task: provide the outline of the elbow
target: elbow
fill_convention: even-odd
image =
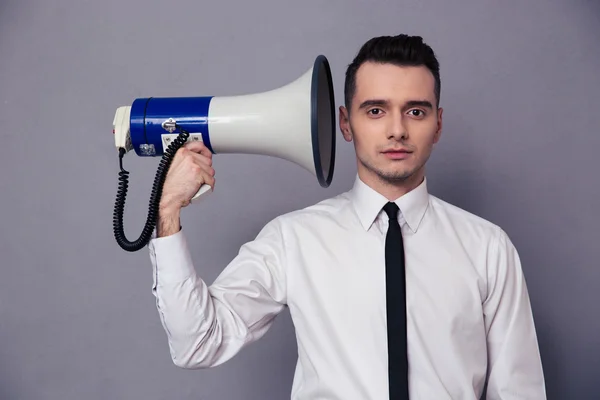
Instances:
[[[196,360],[189,358],[176,357],[172,357],[172,361],[175,366],[182,369],[195,370],[208,368],[212,366],[200,360]]]
[[[190,334],[198,330],[189,331],[183,334],[181,330],[179,335],[170,335],[169,340],[169,345],[172,362],[178,367],[184,369],[205,369],[217,366],[232,358],[246,342],[246,335],[225,338],[221,326],[216,319],[202,332],[201,336],[196,333]]]
[[[193,351],[187,352],[175,352],[171,351],[171,359],[174,365],[181,369],[196,370],[209,368],[215,365],[213,358],[206,355],[202,355],[197,353]]]
[[[207,342],[205,341],[199,344],[183,343],[172,343],[170,347],[171,360],[175,366],[184,369],[197,370],[210,368],[222,362],[219,356],[220,354],[220,343],[209,346]]]

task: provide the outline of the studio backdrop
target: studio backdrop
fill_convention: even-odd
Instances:
[[[374,35],[420,34],[434,49],[441,63],[441,106],[445,108],[442,138],[433,153],[427,171],[431,193],[504,227],[519,251],[531,298],[550,400],[597,399],[600,364],[600,212],[600,194],[598,172],[600,81],[600,2],[579,0],[489,1],[267,1],[81,1],[3,0],[0,4],[0,254],[2,258],[0,285],[0,400],[69,400],[132,399],[277,400],[289,398],[297,352],[293,324],[284,310],[266,336],[223,365],[209,370],[184,370],[173,365],[152,294],[151,264],[147,251],[128,252],[119,247],[112,233],[112,218],[118,182],[119,160],[112,133],[115,110],[137,98],[250,94],[282,87],[305,73],[321,53],[331,65],[335,108],[343,104],[344,71],[362,44]],[[210,284],[246,241],[252,240],[265,223],[280,214],[304,207],[349,189],[357,172],[352,145],[343,141],[336,122],[335,172],[331,185],[323,188],[313,174],[289,161],[252,154],[214,156],[217,183],[214,192],[184,210],[182,218],[198,274]],[[122,160],[130,178],[123,223],[126,236],[132,239],[141,234],[159,158],[128,155]]]

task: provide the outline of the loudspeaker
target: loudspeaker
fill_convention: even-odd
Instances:
[[[117,111],[114,122],[116,144],[118,148],[132,149],[140,156],[162,156],[168,147],[178,137],[177,126],[190,133],[187,140],[200,140],[215,154],[237,153],[242,154],[254,154],[277,157],[297,164],[313,174],[322,187],[328,187],[332,181],[335,163],[335,118],[334,93],[331,71],[327,58],[320,54],[314,61],[313,66],[298,79],[280,88],[260,93],[234,96],[166,97],[137,98],[130,107],[120,107]],[[211,188],[203,187],[194,198]],[[123,123],[130,126],[118,128]]]
[[[233,96],[157,97],[137,98],[131,105],[118,108],[113,119],[113,133],[121,164],[120,183],[113,217],[115,236],[120,246],[129,251],[138,250],[147,243],[155,226],[163,183],[170,164],[178,148],[190,140],[202,141],[213,154],[233,153],[272,156],[292,162],[313,174],[322,187],[329,187],[334,173],[336,142],[334,91],[330,66],[326,56],[318,55],[311,68],[296,80],[280,88],[260,93]],[[128,184],[128,172],[122,168],[123,155],[132,150],[139,156],[163,157],[157,172],[152,192],[147,223],[140,238],[134,242],[130,242],[125,238],[122,226],[124,205]],[[193,200],[211,189],[208,185],[202,185]]]

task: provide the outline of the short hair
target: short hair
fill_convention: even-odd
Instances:
[[[344,89],[345,97],[345,105],[349,109],[356,90],[356,75],[357,71],[364,62],[389,63],[399,66],[424,66],[428,68],[434,76],[435,82],[434,91],[436,98],[436,106],[439,107],[441,86],[439,70],[439,63],[434,52],[431,47],[424,42],[422,36],[411,36],[404,34],[400,34],[395,36],[381,36],[372,38],[363,44],[353,61],[349,64],[346,72]]]

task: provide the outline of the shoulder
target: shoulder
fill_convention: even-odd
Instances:
[[[335,196],[325,199],[306,207],[281,214],[269,220],[259,231],[255,237],[248,245],[255,246],[262,244],[268,245],[271,248],[285,248],[295,243],[300,239],[306,239],[317,236],[331,234],[339,229],[340,221],[347,220],[351,206],[350,195],[346,192]]]
[[[510,242],[507,234],[501,226],[483,217],[442,199],[434,195],[430,195],[430,207],[432,212],[435,213],[437,218],[441,224],[447,224],[464,236],[471,236],[489,242]]]
[[[327,198],[309,206],[282,214],[269,221],[268,225],[275,227],[281,230],[294,230],[301,227],[308,228],[314,228],[318,226],[325,226],[329,222],[338,222],[347,216],[348,211],[351,211],[351,201],[349,192],[344,192],[337,195]]]
[[[282,215],[278,217],[282,224],[293,224],[299,222],[303,222],[303,223],[330,219],[334,219],[347,210],[351,204],[350,197],[348,192],[344,192],[311,205]]]
[[[434,219],[438,225],[436,232],[445,232],[443,240],[448,243],[458,244],[459,248],[464,249],[475,264],[482,266],[487,281],[491,282],[497,278],[504,279],[510,274],[520,274],[521,270],[519,253],[505,230],[497,224],[491,221],[430,194],[430,210],[435,214]]]

